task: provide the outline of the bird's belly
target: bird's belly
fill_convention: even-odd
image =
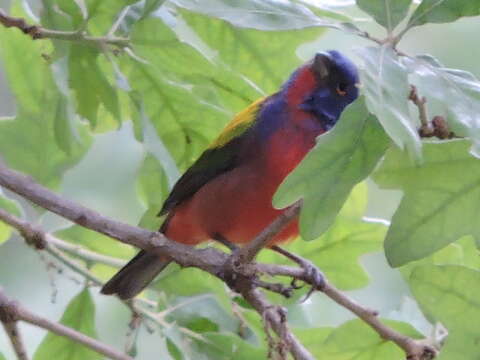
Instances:
[[[184,243],[194,245],[220,235],[229,242],[240,244],[249,242],[278,216],[283,211],[272,208],[272,197],[281,180],[276,176],[267,174],[265,170],[255,165],[246,165],[221,175],[204,186],[190,199],[176,208],[167,228],[166,235],[173,240]],[[298,224],[295,220],[273,239],[272,243],[282,242],[294,237],[298,234]]]

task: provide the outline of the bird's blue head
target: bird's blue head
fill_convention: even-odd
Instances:
[[[297,107],[301,110],[315,115],[323,124],[325,129],[328,130],[335,124],[344,108],[358,97],[358,92],[359,78],[356,66],[347,58],[337,51],[332,50],[330,51],[317,53],[312,60],[295,71],[282,89],[286,92],[287,105]]]

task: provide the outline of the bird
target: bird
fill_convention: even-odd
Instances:
[[[249,242],[286,209],[275,209],[272,205],[272,198],[277,188],[291,171],[296,167],[315,144],[317,137],[330,130],[338,120],[344,108],[358,98],[359,78],[357,67],[351,60],[337,50],[317,52],[313,58],[296,69],[275,94],[258,99],[235,116],[219,135],[177,181],[164,203],[159,215],[166,217],[159,231],[171,240],[193,246],[206,241],[215,240],[228,244],[242,245]],[[137,295],[171,262],[170,258],[142,250],[103,286],[101,292],[108,295],[115,294],[122,299],[128,299]],[[276,246],[299,236],[298,218],[291,222],[271,240],[270,247]]]

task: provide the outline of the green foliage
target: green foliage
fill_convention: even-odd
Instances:
[[[324,357],[333,360],[347,360],[351,359],[372,360],[381,360],[385,359],[398,360],[403,360],[406,356],[399,348],[392,343],[384,340],[372,329],[360,320],[353,320],[347,322],[331,332],[323,343],[315,349],[315,354],[320,358]],[[421,335],[410,325],[403,322],[383,321],[396,330],[413,338],[421,338]]]
[[[94,360],[103,358],[99,354],[67,338],[56,335],[49,332],[40,345],[34,356],[34,360],[45,360],[53,358],[60,360],[86,360],[84,359]],[[60,321],[64,325],[70,327],[91,337],[96,338],[96,334],[94,321],[95,317],[95,307],[88,289],[86,288],[73,298],[67,307]]]
[[[363,101],[360,99],[348,108],[342,116],[338,124],[333,130],[319,138],[315,147],[302,162],[283,182],[274,198],[274,203],[277,208],[283,208],[303,198],[304,202],[300,219],[300,224],[302,237],[309,240],[316,238],[330,226],[354,185],[364,179],[372,170],[388,146],[388,140],[375,118],[368,113]]]
[[[416,26],[428,23],[440,23],[451,22],[466,16],[475,16],[480,15],[480,2],[476,0],[423,0],[410,18],[408,26]]]
[[[303,199],[300,223],[303,239],[284,246],[318,265],[332,283],[345,290],[363,289],[378,275],[364,269],[364,255],[384,249],[390,265],[398,267],[429,322],[440,322],[450,331],[441,359],[478,359],[480,239],[477,223],[480,174],[480,81],[470,72],[448,68],[430,55],[403,56],[401,37],[413,27],[421,33],[423,24],[452,22],[464,17],[480,15],[479,0],[423,0],[417,6],[410,0],[357,0],[357,6],[388,32],[385,41],[368,36],[363,22],[355,22],[348,10],[299,1],[251,0],[144,0],[43,0],[39,21],[29,17],[27,2],[13,1],[12,14],[52,30],[76,32],[70,40],[46,39],[34,40],[16,29],[0,26],[0,58],[16,107],[14,116],[0,117],[0,154],[7,164],[71,198],[90,204],[98,201],[67,187],[68,170],[83,161],[92,144],[131,126],[134,130],[109,149],[120,158],[125,155],[123,140],[138,148],[139,158],[123,188],[111,194],[110,203],[123,204],[129,222],[156,231],[164,220],[157,216],[164,199],[182,172],[196,159],[233,115],[260,97],[274,93],[303,60],[324,48],[311,45],[330,28],[340,30],[357,45],[358,38],[375,40],[359,50],[363,97],[346,109],[336,127],[318,138],[314,149],[278,189],[273,202],[280,209]],[[172,264],[142,296],[157,301],[164,323],[152,334],[140,330],[133,338],[142,360],[142,346],[153,338],[155,356],[167,359],[265,359],[268,349],[261,320],[246,302],[230,292],[223,282],[196,269],[182,269]],[[290,300],[271,297],[289,310],[289,321],[298,337],[320,359],[404,359],[402,352],[356,319],[334,327],[323,327],[310,315],[323,312],[316,301],[299,304],[300,291]],[[45,216],[37,221],[62,239],[105,255],[126,259],[134,253],[133,248],[80,227],[67,225]],[[419,115],[407,98],[413,83],[427,100],[429,120],[436,114],[444,117],[450,130],[465,140],[423,141],[418,135]],[[85,289],[69,303],[61,322],[95,337],[95,323],[106,314],[96,315],[89,291]],[[100,359],[97,355],[65,339],[48,334],[37,351],[34,359]],[[371,176],[380,187],[404,192],[390,224],[364,217],[380,194],[367,178]],[[38,210],[0,196],[0,208],[36,223]],[[407,323],[387,322],[397,330],[415,338],[421,335],[411,327],[422,320],[409,318]],[[105,163],[105,172],[82,174],[86,180],[110,183],[109,163]],[[115,269],[84,260],[92,272],[104,279]],[[270,251],[261,252],[259,262],[290,263]],[[0,222],[0,245],[11,236],[12,228]],[[134,194],[138,200],[136,213],[130,201],[121,203],[126,194]],[[126,320],[122,330],[110,328],[121,339],[126,332]],[[108,43],[111,37],[126,39],[123,44]],[[371,298],[387,298],[388,294],[374,293]]]
[[[419,157],[421,144],[416,129],[418,125],[415,117],[411,116],[408,106],[408,95],[410,91],[408,80],[408,74],[405,67],[401,63],[396,53],[389,46],[371,47],[362,48],[359,52],[363,58],[365,65],[362,75],[362,81],[365,93],[367,106],[370,112],[376,115],[385,130],[398,147],[408,149],[412,156]]]
[[[479,187],[480,165],[478,159],[468,154],[468,141],[454,141],[441,143],[429,143],[424,145],[424,163],[420,166],[413,165],[407,155],[396,149],[390,149],[381,167],[375,174],[375,181],[384,188],[401,188],[405,194],[400,205],[393,218],[385,240],[385,253],[391,265],[398,266],[429,255],[464,235],[472,235],[478,238],[479,230],[475,219]]]
[[[480,347],[478,340],[478,326],[480,319],[480,272],[460,266],[439,266],[431,265],[418,267],[412,273],[409,281],[414,295],[425,314],[433,321],[439,321],[448,328],[449,334],[446,344],[442,352],[442,358],[447,359],[461,358],[466,360],[478,358]]]
[[[358,0],[357,5],[363,10],[372,16],[376,22],[385,27],[390,32],[405,18],[412,1],[410,0]]]

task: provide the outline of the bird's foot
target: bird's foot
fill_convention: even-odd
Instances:
[[[304,271],[303,275],[302,280],[311,285],[311,288],[305,297],[302,302],[306,301],[311,295],[316,290],[322,291],[325,286],[325,278],[322,272],[311,262],[280,247],[275,245],[270,248],[273,250],[284,256],[298,264]],[[291,286],[294,290],[302,287],[297,284],[297,279],[292,279]]]

